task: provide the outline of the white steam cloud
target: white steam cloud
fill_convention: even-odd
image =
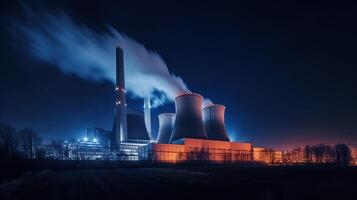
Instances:
[[[108,80],[115,83],[115,49],[118,45],[123,48],[124,52],[125,75],[126,89],[133,98],[143,98],[150,96],[154,107],[162,104],[169,100],[173,100],[180,92],[188,91],[187,87],[181,78],[170,73],[164,60],[156,53],[147,49],[141,44],[121,33],[111,26],[108,26],[107,32],[102,33],[92,30],[86,25],[77,23],[69,16],[65,12],[35,14],[32,10],[26,9],[26,17],[29,22],[14,20],[13,27],[13,33],[23,37],[28,44],[28,51],[33,57],[56,66],[63,72],[75,74],[83,78],[90,80],[99,81]]]
[[[207,107],[210,106],[214,105],[214,104],[210,99],[206,98],[203,100],[202,107],[202,109]]]

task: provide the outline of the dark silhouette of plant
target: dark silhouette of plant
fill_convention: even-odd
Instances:
[[[2,123],[0,123],[0,157],[2,158],[6,158],[15,157],[17,154],[18,141],[16,137],[16,132],[14,127],[8,124]]]
[[[23,129],[18,132],[20,143],[20,144],[22,147],[26,158],[28,159],[32,159],[36,158],[36,152],[38,149],[38,148],[42,141],[41,137],[39,137],[37,133],[30,129]]]
[[[338,144],[335,146],[336,154],[336,163],[339,165],[344,166],[348,166],[350,163],[352,159],[351,154],[351,152],[349,148],[346,144]]]

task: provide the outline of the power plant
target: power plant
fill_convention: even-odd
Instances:
[[[187,92],[177,95],[175,99],[175,113],[165,113],[159,114],[159,130],[157,136],[157,140],[153,140],[151,124],[151,112],[150,97],[144,98],[144,114],[129,112],[126,102],[123,51],[119,46],[116,50],[116,75],[117,79],[116,92],[116,110],[115,123],[113,127],[113,132],[116,138],[115,142],[116,150],[120,154],[119,159],[123,156],[135,160],[147,160],[173,163],[196,160],[206,160],[218,162],[229,161],[253,161],[253,147],[251,143],[231,142],[228,137],[224,122],[225,106],[216,104],[202,108],[203,98],[201,95],[195,93]]]
[[[72,144],[73,154],[78,158],[126,160],[145,160],[154,162],[171,163],[175,163],[191,161],[230,162],[246,162],[253,161],[255,158],[263,161],[267,159],[263,155],[264,151],[258,148],[254,149],[252,144],[247,142],[230,142],[225,125],[225,105],[211,104],[202,108],[203,102],[203,97],[197,93],[185,92],[177,95],[175,99],[175,113],[162,113],[158,115],[159,123],[159,128],[156,141],[153,137],[152,128],[150,97],[144,98],[144,104],[143,111],[136,110],[129,108],[126,102],[126,96],[124,70],[124,62],[123,51],[120,47],[116,47],[116,85],[115,89],[116,95],[114,124],[112,131],[98,130],[98,133],[104,133],[89,139],[88,135],[81,141],[76,142],[83,149],[92,149],[92,154],[87,156],[86,151],[76,151]],[[98,154],[93,154],[93,152],[101,152]]]

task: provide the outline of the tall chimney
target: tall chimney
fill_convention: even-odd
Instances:
[[[149,96],[144,99],[144,115],[146,128],[149,136],[150,141],[151,140],[153,139],[152,136],[151,119],[151,109],[150,98]]]
[[[116,89],[115,87],[116,94],[116,131],[115,129],[116,137],[116,141],[118,145],[118,146],[123,142],[127,140],[127,121],[126,100],[126,95],[124,73],[124,64],[123,51],[120,47],[116,47]]]

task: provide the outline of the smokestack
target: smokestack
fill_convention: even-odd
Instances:
[[[151,119],[151,109],[150,98],[149,96],[144,99],[144,115],[146,128],[149,136],[150,141],[151,140],[153,139],[152,136]]]
[[[202,96],[194,93],[185,93],[175,98],[175,104],[176,114],[174,126],[170,140],[170,143],[181,143],[182,138],[188,138],[207,139],[207,135],[203,125],[201,107],[202,109]]]
[[[116,135],[116,141],[118,145],[127,140],[127,121],[126,100],[126,95],[124,73],[124,64],[123,51],[120,47],[116,47],[116,89],[115,87],[116,94],[116,131],[115,129]]]
[[[175,114],[173,113],[163,113],[158,116],[159,118],[159,130],[158,134],[157,143],[162,144],[168,144],[171,136],[175,120]]]
[[[216,140],[229,141],[225,127],[224,119],[225,111],[225,106],[221,105],[214,104],[206,107],[202,109],[203,121],[208,138],[209,139]]]

